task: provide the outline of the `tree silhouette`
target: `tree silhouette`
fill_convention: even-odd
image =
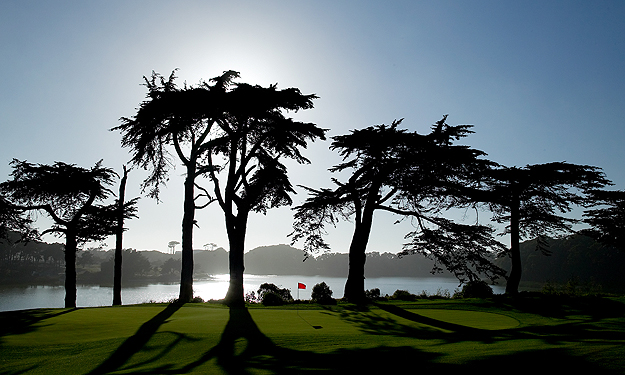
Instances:
[[[147,100],[142,103],[134,117],[121,119],[122,124],[110,130],[119,130],[122,134],[122,146],[132,149],[132,164],[150,171],[150,175],[142,182],[143,191],[149,188],[149,196],[158,200],[161,186],[165,184],[170,169],[173,165],[171,149],[185,167],[184,195],[182,229],[182,259],[181,280],[179,300],[188,303],[193,297],[193,227],[195,223],[195,210],[206,206],[214,200],[196,182],[196,178],[203,172],[197,168],[199,161],[216,140],[211,138],[211,132],[217,119],[221,117],[219,102],[225,84],[239,73],[228,72],[214,80],[219,83],[213,86],[203,83],[198,87],[178,87],[175,83],[175,70],[167,79],[153,72],[150,78],[144,77],[145,84],[148,89]],[[196,205],[196,201],[201,198],[208,200],[202,205]],[[196,196],[196,188],[203,192]]]
[[[161,274],[164,275],[169,275],[179,271],[180,269],[180,261],[173,258],[169,258],[169,259],[165,261],[161,267]]]
[[[127,277],[131,278],[139,276],[144,276],[150,273],[153,269],[149,261],[142,251],[138,251],[134,249],[123,249],[124,265],[123,270],[123,274]],[[114,272],[114,266],[115,262],[114,257],[101,263],[101,270],[104,275],[108,274],[109,275]]]
[[[10,204],[16,209],[28,211],[44,211],[55,223],[41,234],[50,233],[65,236],[65,260],[66,266],[65,289],[65,307],[76,307],[76,255],[78,243],[102,239],[109,235],[114,234],[116,213],[116,207],[97,205],[111,195],[109,188],[116,174],[112,169],[102,167],[100,160],[93,168],[87,169],[56,161],[53,165],[34,164],[14,159],[11,163],[13,170],[11,174],[12,179],[0,184],[0,190]]]
[[[7,201],[5,197],[0,196],[0,243],[7,241],[10,242],[24,240],[38,239],[39,235],[38,231],[32,227],[33,221],[28,215],[25,215],[24,210],[14,206],[14,205]],[[18,239],[11,238],[13,233],[20,233],[20,238]]]
[[[122,305],[121,294],[122,266],[122,258],[123,254],[122,250],[123,242],[124,222],[125,219],[136,218],[136,205],[139,198],[135,198],[125,203],[125,191],[128,174],[128,169],[124,164],[123,169],[123,175],[120,181],[119,194],[117,201],[115,205],[116,209],[116,230],[115,228],[116,244],[114,258],[114,275],[113,298],[113,305]]]
[[[605,207],[590,209],[584,212],[584,222],[592,227],[584,230],[581,233],[590,236],[603,243],[625,251],[625,241],[623,237],[625,233],[625,191],[609,191],[597,190],[591,192],[591,197],[594,206],[602,205]]]
[[[295,121],[284,116],[283,111],[295,111],[312,108],[315,95],[304,95],[296,88],[278,90],[276,85],[264,87],[242,83],[238,84],[231,84],[218,77],[212,80],[219,86],[223,84],[224,92],[222,104],[223,117],[217,121],[219,130],[217,137],[225,140],[222,144],[217,143],[206,156],[206,170],[213,184],[214,195],[224,213],[229,245],[230,284],[225,301],[231,306],[244,305],[243,283],[245,238],[248,218],[251,212],[265,213],[269,209],[292,204],[291,194],[293,189],[288,177],[286,166],[281,163],[281,159],[291,159],[301,164],[310,162],[300,153],[300,148],[305,148],[309,140],[325,139],[325,131],[314,124]]]
[[[498,247],[498,242],[492,239],[490,228],[476,225],[461,225],[439,215],[447,209],[472,205],[470,201],[463,195],[462,190],[469,186],[477,187],[484,171],[490,165],[489,161],[478,158],[485,153],[465,146],[454,145],[453,141],[466,136],[470,131],[468,125],[448,126],[445,116],[432,127],[430,134],[424,135],[397,128],[401,121],[394,121],[391,126],[379,125],[352,131],[351,134],[333,137],[331,150],[339,150],[344,162],[330,169],[331,173],[352,170],[349,178],[345,183],[333,178],[336,188],[318,190],[307,188],[312,196],[296,209],[294,230],[291,234],[294,243],[304,238],[304,248],[309,254],[329,247],[323,239],[325,224],[335,225],[339,219],[354,219],[354,230],[349,251],[349,270],[344,297],[355,302],[360,302],[365,300],[364,279],[365,253],[376,210],[385,210],[416,221],[415,230],[407,235],[411,242],[405,245],[404,254],[417,252],[426,254],[450,270],[460,279],[475,279],[482,273],[494,279],[503,271],[493,265],[488,258],[492,247]],[[462,249],[466,254],[463,259],[445,256],[438,246],[443,246],[448,252]]]
[[[510,234],[510,248],[507,252],[511,259],[511,268],[506,287],[506,293],[517,294],[522,272],[522,268],[519,244],[522,239],[538,237],[537,248],[545,254],[549,254],[544,238],[572,232],[572,225],[581,221],[564,215],[571,211],[573,205],[586,205],[594,202],[586,193],[601,188],[610,183],[605,177],[600,168],[584,165],[578,165],[561,162],[543,164],[528,165],[522,168],[516,167],[495,167],[485,179],[490,186],[487,194],[478,199],[488,202],[494,215],[493,220],[499,223],[508,223],[502,234]]]
[[[177,241],[171,241],[168,243],[168,247],[171,253],[171,254],[175,254],[175,246],[181,243]]]

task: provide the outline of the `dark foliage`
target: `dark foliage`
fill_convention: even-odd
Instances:
[[[584,222],[592,227],[581,232],[584,234],[590,236],[607,245],[615,247],[625,252],[625,191],[606,191],[596,190],[591,192],[591,198],[595,207],[602,206],[601,208],[588,209],[584,214]]]
[[[287,303],[282,297],[273,292],[268,292],[264,293],[261,299],[261,303],[266,306],[279,306],[283,305]]]
[[[474,280],[476,281],[471,281],[464,285],[460,293],[463,298],[488,298],[493,296],[493,291],[491,287],[485,281],[479,280]]]
[[[405,290],[396,290],[390,297],[390,299],[394,300],[409,301],[414,301],[419,297]]]
[[[180,264],[181,266],[180,260],[177,260],[173,258],[169,258],[169,259],[165,261],[161,267],[161,274],[168,275],[174,274],[180,272]]]
[[[375,300],[380,298],[380,292],[379,288],[372,288],[374,289],[366,290],[365,292],[365,296],[366,298],[371,300]]]
[[[15,243],[21,241],[35,240],[39,238],[39,232],[32,226],[33,222],[32,218],[25,214],[25,210],[16,207],[7,201],[4,197],[0,196],[0,243]],[[13,233],[19,233],[19,237],[12,236]]]
[[[333,292],[330,288],[324,281],[313,286],[311,295],[311,299],[315,302],[322,304],[335,304],[336,302],[332,297]]]
[[[123,257],[124,261],[122,271],[123,279],[148,275],[152,270],[152,266],[148,259],[139,251],[132,249],[123,249]],[[114,258],[110,258],[101,264],[101,272],[109,278],[113,276],[114,272]]]
[[[293,299],[290,290],[286,288],[280,288],[274,284],[270,283],[262,283],[257,291],[258,299],[265,305],[281,305],[285,303],[293,301]]]

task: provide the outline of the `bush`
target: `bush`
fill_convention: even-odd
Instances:
[[[484,281],[478,280],[473,281],[469,281],[466,285],[464,285],[460,293],[463,298],[488,298],[493,296],[493,291],[491,287]]]
[[[266,306],[280,306],[285,304],[286,302],[282,297],[277,294],[273,292],[267,292],[263,294],[262,300],[262,304]]]
[[[246,303],[257,303],[259,302],[255,292],[253,291],[249,291],[251,292],[246,293],[244,298]]]
[[[315,285],[312,289],[311,297],[313,301],[322,304],[335,304],[336,302],[332,297],[333,292],[325,282],[320,283]]]
[[[380,292],[379,288],[373,288],[375,289],[366,290],[365,292],[365,296],[367,299],[374,300],[380,299]]]
[[[284,304],[293,300],[290,290],[286,288],[280,288],[274,284],[270,283],[262,283],[257,292],[258,296],[257,298],[262,304],[275,306]],[[275,297],[280,298],[281,302],[276,301]],[[273,297],[268,295],[273,294]],[[267,297],[269,299],[266,301]]]
[[[418,298],[417,297],[416,295],[412,294],[405,290],[396,290],[392,296],[389,298],[392,299],[406,301],[414,301]]]

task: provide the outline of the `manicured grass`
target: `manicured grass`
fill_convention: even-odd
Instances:
[[[278,308],[251,307],[237,310],[211,304],[188,304],[183,306],[156,304],[101,308],[32,310],[0,313],[0,374],[89,374],[118,373],[171,374],[204,373],[277,373],[342,372],[384,373],[408,369],[412,372],[437,371],[444,373],[471,370],[503,371],[509,374],[561,372],[621,373],[625,371],[625,300],[614,298],[558,299],[533,296],[526,298],[497,298],[489,300],[443,300],[408,302],[382,302],[362,308],[347,304],[332,306],[289,306]]]

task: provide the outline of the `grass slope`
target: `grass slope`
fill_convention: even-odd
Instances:
[[[621,373],[625,370],[625,299],[603,298],[560,299],[534,297],[514,299],[421,301],[412,303],[381,302],[363,309],[343,304],[330,307],[309,306],[272,308],[229,309],[220,305],[204,304],[171,305],[157,304],[99,308],[67,309],[42,309],[0,313],[0,374],[97,374],[284,373],[346,372],[383,373],[395,370],[454,372],[464,370],[500,371],[508,374],[564,372]]]

